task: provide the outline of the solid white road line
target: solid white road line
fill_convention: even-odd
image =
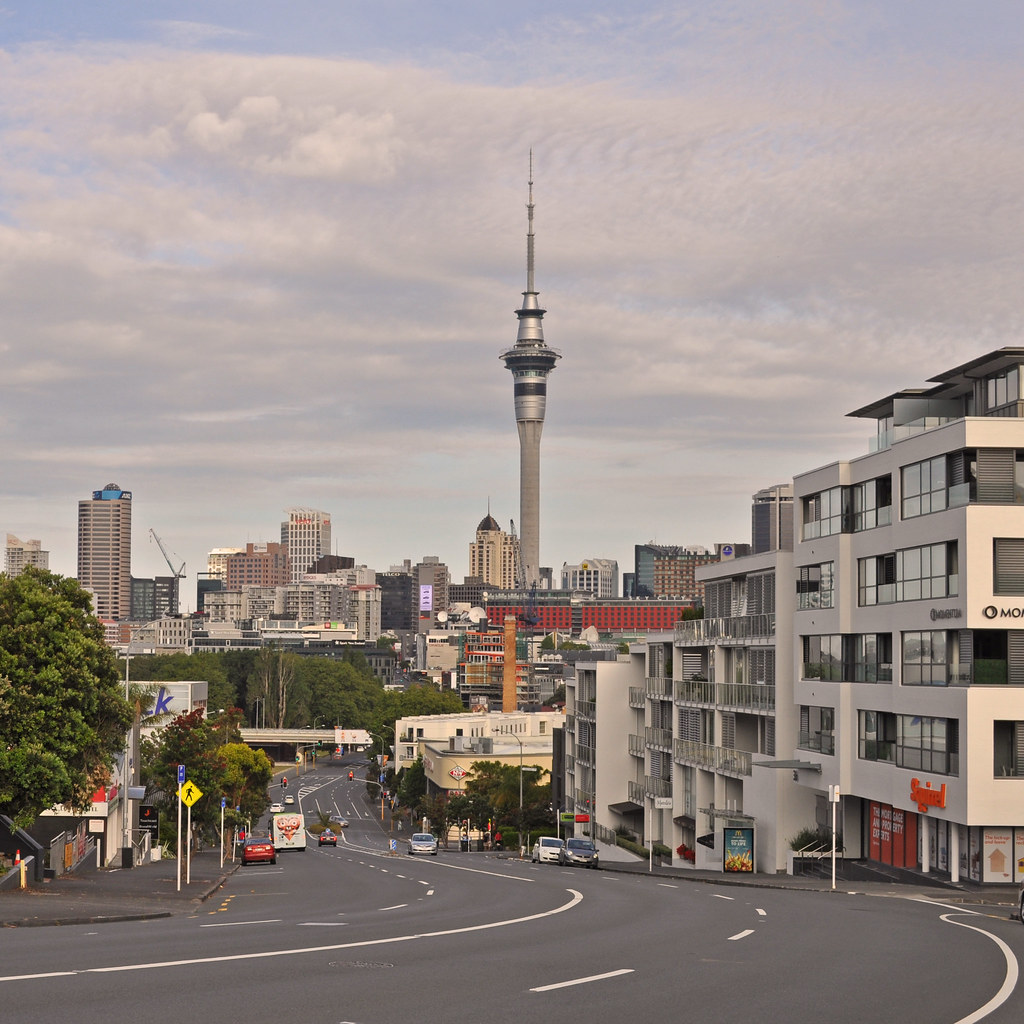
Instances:
[[[736,941],[755,933],[753,929],[748,929],[743,931],[732,936],[728,937],[727,941]]]
[[[202,928],[229,927],[233,927],[251,925],[258,925],[274,923],[281,923],[281,919],[267,919],[267,920],[223,922],[204,924],[198,926]]]
[[[634,973],[634,969],[621,969],[603,974],[601,974],[532,988],[528,991],[540,993],[574,986],[623,975]]]

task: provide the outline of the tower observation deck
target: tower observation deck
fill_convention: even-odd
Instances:
[[[502,353],[500,357],[513,376],[515,413],[520,442],[520,541],[524,580],[527,586],[535,585],[539,579],[540,443],[546,408],[546,379],[562,354],[544,344],[542,321],[546,310],[540,307],[538,295],[534,285],[534,211],[531,155],[528,205],[527,262],[527,283],[522,307],[515,312],[519,322],[516,344]]]

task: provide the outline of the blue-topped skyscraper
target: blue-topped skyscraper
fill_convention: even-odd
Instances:
[[[516,419],[520,442],[520,539],[522,578],[516,582],[529,587],[539,582],[540,484],[540,444],[546,408],[546,379],[561,354],[545,345],[543,336],[542,319],[546,311],[540,307],[534,284],[534,256],[532,154],[531,155],[528,205],[527,264],[527,283],[522,307],[515,312],[519,322],[516,344],[500,356],[513,375]]]

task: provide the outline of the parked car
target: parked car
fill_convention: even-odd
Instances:
[[[438,849],[438,841],[434,835],[426,833],[417,833],[412,835],[409,841],[409,847],[408,852],[410,855],[419,854],[428,854],[436,856]]]
[[[534,844],[532,851],[531,860],[538,863],[548,862],[555,863],[560,863],[564,844],[560,838],[545,836],[539,838]]]
[[[561,863],[565,865],[577,865],[595,869],[599,867],[599,857],[597,849],[593,841],[586,838],[573,838],[566,839],[561,855]]]
[[[337,846],[337,835],[330,829],[324,829],[320,834],[318,844],[319,846],[328,845]]]
[[[269,811],[271,814],[278,813],[282,813],[284,810],[284,805],[279,802],[275,802],[270,805]]]
[[[244,865],[261,862],[268,862],[276,865],[276,850],[272,841],[268,838],[254,838],[246,840],[242,849],[241,863]]]

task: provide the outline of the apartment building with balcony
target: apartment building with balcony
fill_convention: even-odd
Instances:
[[[704,619],[678,623],[670,641],[654,633],[614,665],[589,665],[567,688],[567,793],[593,801],[599,834],[623,824],[674,849],[685,846],[697,867],[722,867],[722,832],[743,826],[753,828],[757,871],[783,870],[789,841],[801,828],[830,827],[829,788],[838,789],[837,824],[844,855],[888,868],[932,872],[956,881],[1020,883],[1024,875],[1024,570],[1024,348],[1002,348],[930,378],[930,386],[891,394],[849,414],[875,423],[866,454],[820,467],[793,478],[793,549],[763,552],[698,569],[705,595]],[[615,776],[624,778],[625,798],[615,792]]]

